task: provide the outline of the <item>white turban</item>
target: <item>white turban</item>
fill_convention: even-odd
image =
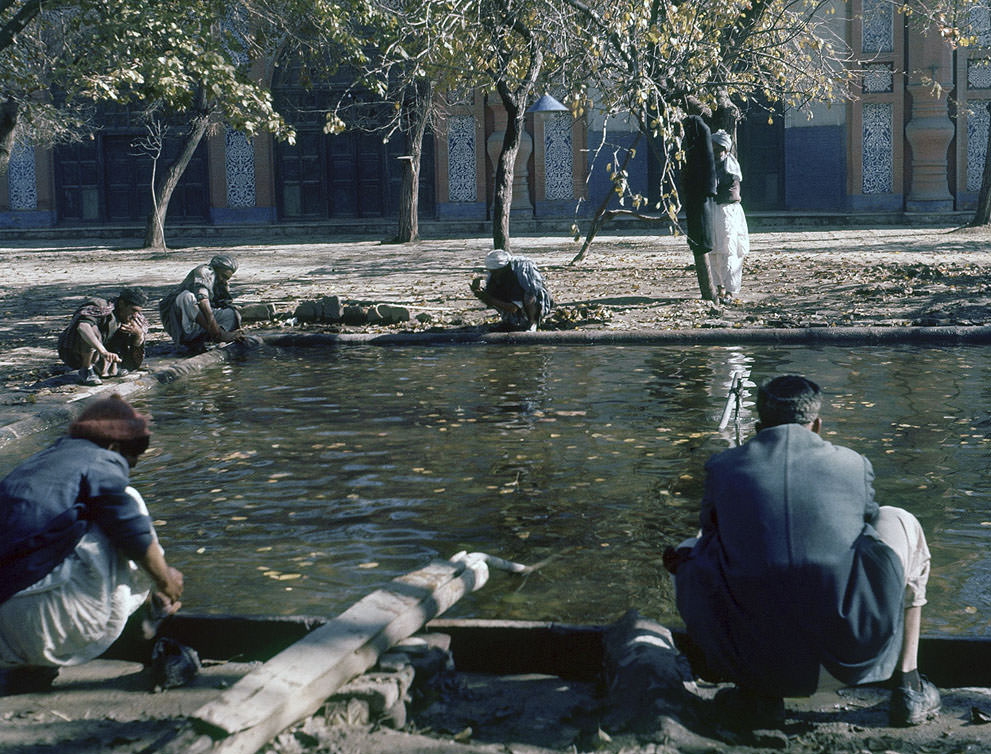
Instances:
[[[713,133],[711,137],[712,143],[723,147],[726,152],[725,161],[725,169],[731,175],[742,181],[742,172],[738,160],[731,154],[732,140],[729,134],[725,130],[721,129]]]
[[[732,140],[729,134],[724,129],[720,129],[712,133],[711,138],[713,143],[723,147],[728,153],[732,147]]]
[[[513,257],[505,250],[498,249],[489,252],[485,258],[485,267],[489,270],[497,270],[509,264]]]

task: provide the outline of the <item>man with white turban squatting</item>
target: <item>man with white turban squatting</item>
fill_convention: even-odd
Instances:
[[[244,336],[240,329],[241,323],[240,313],[233,305],[228,283],[239,267],[237,261],[229,255],[215,255],[210,262],[192,269],[181,284],[160,301],[159,310],[163,325],[177,346],[183,346],[194,352],[204,350],[207,341],[224,343],[242,340]]]
[[[731,152],[732,139],[725,130],[720,129],[711,134],[717,177],[716,205],[713,214],[713,249],[709,255],[711,272],[720,303],[728,303],[739,294],[742,280],[742,269],[744,257],[749,253],[749,239],[747,222],[741,203],[740,184],[742,180],[742,172],[738,162]]]
[[[502,327],[508,330],[524,330],[535,331],[554,305],[553,300],[536,265],[527,258],[514,256],[504,250],[493,250],[485,257],[485,266],[488,271],[487,279],[477,276],[472,281],[470,287],[475,296],[488,306],[498,311],[502,318]]]
[[[144,605],[150,605],[152,618],[161,618],[178,610],[183,589],[183,574],[167,563],[143,498],[129,483],[130,469],[149,445],[150,433],[147,419],[116,394],[93,403],[69,427],[68,435],[21,463],[0,481],[0,694],[41,691],[52,685],[60,667],[85,663],[101,655],[120,636],[129,617]]]

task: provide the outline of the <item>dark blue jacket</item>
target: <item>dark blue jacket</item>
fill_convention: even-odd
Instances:
[[[745,444],[710,458],[701,517],[702,535],[689,560],[677,568],[677,605],[692,639],[702,648],[707,664],[720,675],[750,689],[778,696],[806,696],[816,691],[820,664],[841,681],[850,684],[882,680],[891,675],[902,640],[904,579],[899,557],[879,539],[872,525],[880,509],[873,496],[873,473],[869,460],[852,450],[831,444],[797,423],[766,428]]]
[[[48,574],[69,555],[90,526],[97,525],[127,557],[138,561],[144,556],[154,537],[150,518],[141,513],[135,500],[124,492],[129,482],[129,467],[122,455],[102,448],[89,440],[64,437],[48,448],[27,459],[0,482],[0,603]]]

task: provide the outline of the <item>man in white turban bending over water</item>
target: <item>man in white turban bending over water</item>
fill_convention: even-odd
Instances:
[[[530,260],[523,257],[516,257],[503,250],[494,250],[485,257],[485,266],[488,271],[487,279],[476,276],[471,283],[471,290],[478,299],[501,314],[503,327],[508,330],[537,330],[542,320],[555,304],[536,265]]]

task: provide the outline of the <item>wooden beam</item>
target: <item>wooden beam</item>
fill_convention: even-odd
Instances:
[[[469,556],[463,560],[433,562],[425,568],[393,580],[389,585],[368,595],[339,616],[316,629],[244,677],[217,698],[191,715],[191,724],[158,749],[163,754],[252,754],[286,727],[314,713],[335,690],[374,665],[380,655],[397,642],[415,633],[430,619],[442,613],[464,595],[483,586],[489,574],[484,559]]]

